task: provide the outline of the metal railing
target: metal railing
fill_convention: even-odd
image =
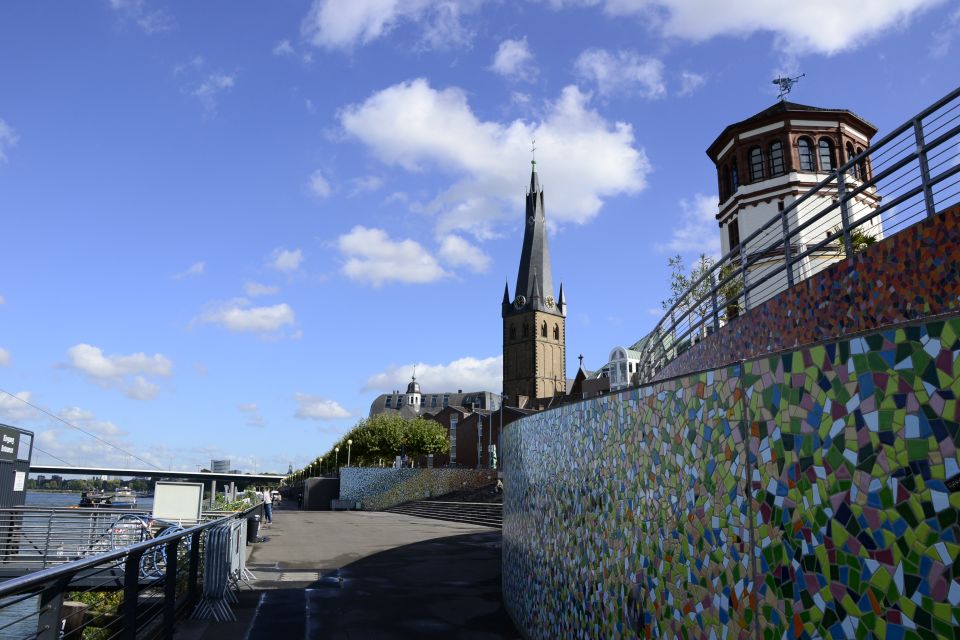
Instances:
[[[206,534],[213,528],[262,511],[261,505],[257,504],[249,509],[183,528],[177,527],[160,536],[38,571],[0,583],[0,638],[12,638],[52,640],[62,638],[130,639],[159,637],[172,638],[175,620],[198,601],[201,566],[203,562]],[[95,635],[84,635],[89,628]]]
[[[754,231],[698,277],[684,293],[677,297],[642,346],[639,367],[641,383],[649,382],[674,359],[745,312],[873,242],[895,234],[917,222],[960,202],[960,87],[927,108],[860,153],[852,157]],[[838,156],[846,157],[845,149],[837,149]]]

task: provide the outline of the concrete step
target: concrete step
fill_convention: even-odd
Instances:
[[[502,528],[502,505],[498,503],[477,503],[433,501],[413,501],[386,509],[387,512],[396,513],[431,519],[468,523],[498,528]]]

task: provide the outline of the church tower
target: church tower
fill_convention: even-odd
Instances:
[[[508,285],[505,286],[502,304],[503,334],[503,389],[510,406],[537,408],[556,396],[566,394],[565,326],[566,306],[561,283],[558,298],[554,298],[552,276],[545,223],[544,197],[536,170],[536,162],[532,161],[529,190],[526,196],[525,229],[514,299],[510,298]]]

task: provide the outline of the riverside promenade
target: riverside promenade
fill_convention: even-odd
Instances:
[[[237,622],[182,621],[178,626],[176,640],[347,639],[457,638],[475,640],[520,638],[501,603],[500,530],[492,528],[381,512],[311,512],[277,509],[273,525],[260,530],[265,540],[253,546],[247,565],[257,579],[239,593],[240,604],[232,606]]]

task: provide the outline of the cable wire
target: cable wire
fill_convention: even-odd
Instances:
[[[160,467],[138,456],[134,453],[116,445],[96,435],[77,426],[45,409],[30,402],[1,388],[1,392],[62,423],[110,447],[126,454],[137,460],[158,470],[162,470]]]

